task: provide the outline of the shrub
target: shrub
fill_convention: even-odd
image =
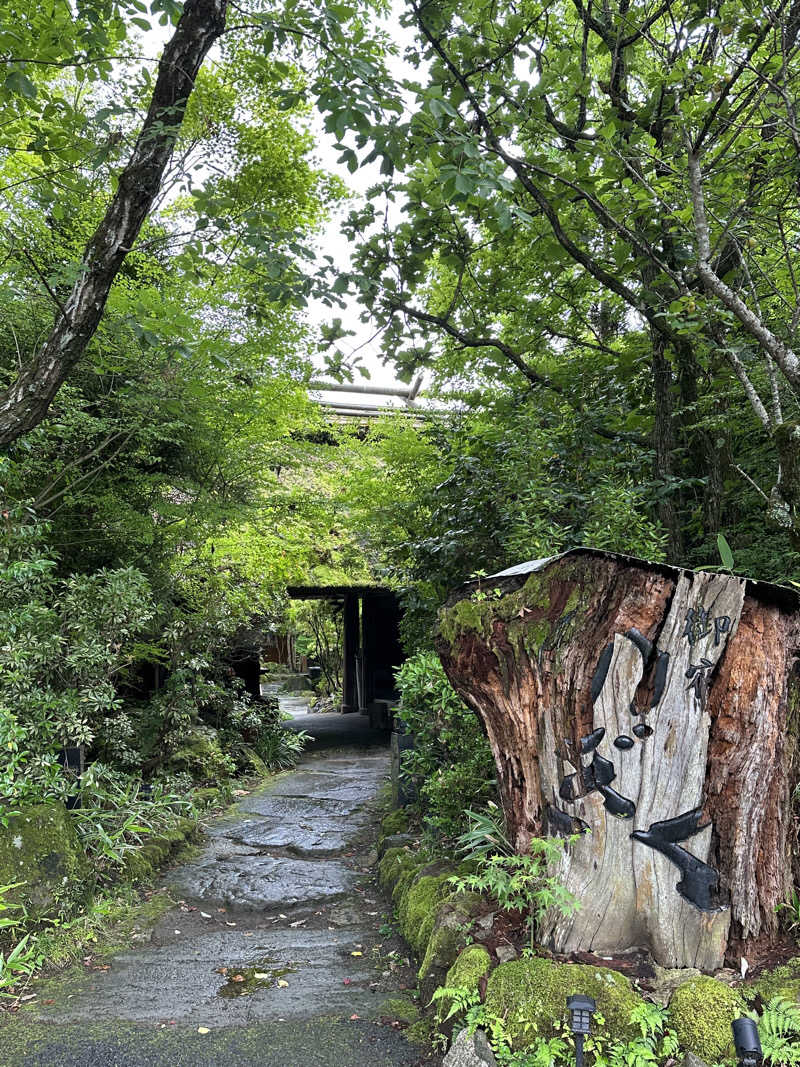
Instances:
[[[429,652],[420,652],[408,659],[398,671],[397,679],[403,703],[398,715],[414,742],[414,748],[403,753],[401,770],[417,787],[424,828],[432,835],[452,839],[468,827],[467,809],[480,809],[496,795],[494,761],[479,718],[459,698],[448,681],[437,656]]]
[[[5,757],[0,776],[0,796],[17,800],[63,795],[71,787],[59,769],[57,754],[64,744],[103,744],[105,730],[116,731],[121,702],[114,683],[129,664],[136,639],[154,617],[155,609],[147,578],[134,568],[101,571],[89,576],[56,577],[56,562],[44,545],[45,524],[30,522],[22,510],[3,513],[4,535],[0,541],[0,741]],[[122,739],[117,731],[109,740],[118,745]]]

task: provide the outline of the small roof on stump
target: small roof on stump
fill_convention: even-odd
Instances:
[[[681,572],[696,573],[690,568],[677,566],[662,562],[656,562],[622,553],[618,553],[586,546],[580,546],[556,555],[526,562],[510,567],[499,572],[466,582],[460,589],[465,590],[498,579],[526,578],[529,574],[542,569],[560,559],[579,556],[594,556],[653,570],[676,578]],[[786,610],[795,611],[800,608],[800,591],[787,586],[754,579],[743,576],[738,577],[745,577],[747,593],[769,602],[777,603]],[[723,569],[714,567],[714,571]],[[697,571],[705,569],[697,567]]]

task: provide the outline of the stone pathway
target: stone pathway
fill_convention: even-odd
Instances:
[[[389,772],[388,754],[384,749],[306,756],[298,769],[245,796],[231,813],[212,822],[200,854],[167,874],[170,895],[182,902],[166,913],[142,945],[113,958],[109,971],[78,974],[40,985],[36,1005],[21,1012],[0,1029],[0,1062],[4,1066],[149,1067],[215,1064],[268,1067],[408,1067],[429,1061],[396,1030],[377,1021],[382,1001],[414,980],[411,970],[398,966],[379,928],[388,909],[375,886],[370,865],[377,820],[377,795]]]

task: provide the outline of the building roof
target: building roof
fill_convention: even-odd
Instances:
[[[395,592],[387,586],[376,585],[296,585],[287,587],[287,595],[292,599],[338,599],[348,595],[353,595],[361,597],[377,597],[396,596]]]

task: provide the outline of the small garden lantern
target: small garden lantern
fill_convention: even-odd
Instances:
[[[740,1017],[732,1021],[733,1036],[737,1060],[740,1067],[759,1067],[763,1061],[763,1055],[756,1021],[748,1017]]]
[[[590,997],[578,994],[567,997],[567,1006],[570,1016],[570,1028],[575,1037],[576,1053],[576,1067],[583,1067],[583,1047],[584,1037],[591,1033],[591,1020],[596,1007],[596,1002]]]
[[[85,768],[85,745],[70,745],[66,743],[57,755],[58,761],[62,768],[64,775],[75,783],[77,788],[80,784],[80,780]],[[68,810],[79,808],[81,804],[79,792],[70,795],[65,798],[65,803]]]

